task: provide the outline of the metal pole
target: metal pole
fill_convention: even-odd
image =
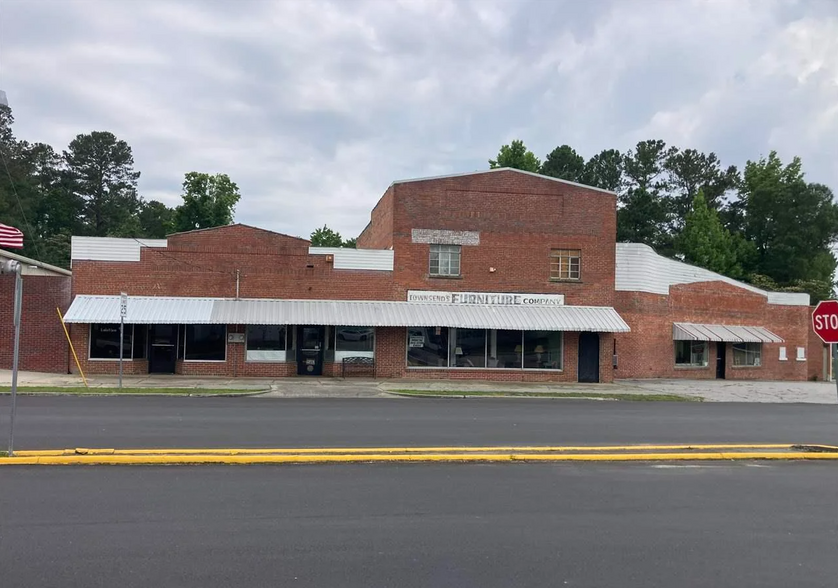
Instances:
[[[10,425],[9,447],[8,454],[9,457],[13,456],[14,448],[14,430],[16,411],[16,402],[18,371],[20,339],[20,332],[22,308],[22,292],[23,288],[22,273],[22,265],[17,263],[15,274],[14,324],[15,328],[12,371]]]
[[[120,330],[119,353],[119,381],[118,386],[121,390],[123,383],[123,358],[124,336],[124,318],[121,314],[120,319]]]
[[[838,394],[838,354],[836,354],[836,344],[830,344],[830,351],[832,355],[832,362],[833,368],[832,372],[833,379],[836,384],[836,391]]]

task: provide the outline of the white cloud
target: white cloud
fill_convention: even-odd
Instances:
[[[144,196],[175,204],[185,171],[227,172],[243,191],[237,220],[301,236],[326,223],[350,237],[365,227],[372,206],[394,179],[483,169],[502,143],[520,137],[541,157],[558,144],[568,143],[587,156],[610,146],[625,149],[638,140],[659,137],[679,146],[716,151],[725,163],[740,164],[776,148],[784,158],[800,154],[810,178],[838,187],[832,154],[838,152],[838,7],[830,1],[793,4],[771,1],[603,2],[483,0],[337,0],[130,2],[7,2],[0,26],[0,80],[16,115],[18,136],[63,148],[76,133],[108,129],[132,144]]]

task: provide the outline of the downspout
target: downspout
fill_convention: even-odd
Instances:
[[[240,297],[240,271],[238,268],[236,271],[236,285],[235,298],[237,301]]]

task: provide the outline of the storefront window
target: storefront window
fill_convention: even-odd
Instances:
[[[226,325],[185,325],[185,351],[184,356],[186,361],[226,361]]]
[[[451,337],[451,360],[455,367],[486,367],[486,331],[483,329],[464,329],[459,328],[452,329],[453,333]]]
[[[284,361],[286,358],[286,327],[283,325],[247,325],[246,348],[246,361]]]
[[[488,340],[488,356],[487,367],[492,368],[516,368],[520,369],[522,366],[523,346],[522,331],[513,330],[490,330]]]
[[[120,324],[92,324],[90,327],[90,336],[89,357],[92,359],[119,359],[119,342]],[[129,361],[132,357],[132,339],[133,325],[124,325],[123,336],[123,358]]]
[[[449,332],[447,327],[422,327],[408,329],[408,367],[448,367]]]
[[[524,369],[549,369],[562,370],[562,348],[563,338],[561,332],[551,331],[524,331]]]
[[[148,325],[142,324],[142,325],[133,325],[133,353],[132,355],[134,359],[145,359],[147,355],[147,341]]]
[[[733,362],[734,366],[761,366],[761,353],[762,343],[735,343],[733,346]]]
[[[675,342],[675,362],[676,366],[706,367],[708,364],[708,350],[709,344],[705,341],[694,341],[680,340]]]
[[[374,339],[375,331],[373,327],[349,327],[339,326],[334,328],[335,332],[335,350],[340,351],[363,352],[372,352],[374,349]]]

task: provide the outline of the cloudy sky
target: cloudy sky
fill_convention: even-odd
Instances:
[[[370,210],[392,180],[485,169],[501,144],[520,137],[539,157],[565,142],[587,157],[605,148],[627,149],[641,139],[661,138],[674,145],[716,152],[725,164],[740,164],[776,149],[784,159],[800,154],[809,179],[838,187],[838,1],[710,0],[238,0],[152,1],[0,0],[0,83],[16,116],[16,136],[63,149],[77,133],[110,130],[133,147],[143,197],[177,205],[184,172],[227,172],[243,192],[236,220],[304,237],[324,222],[348,237],[357,235],[368,222]]]

